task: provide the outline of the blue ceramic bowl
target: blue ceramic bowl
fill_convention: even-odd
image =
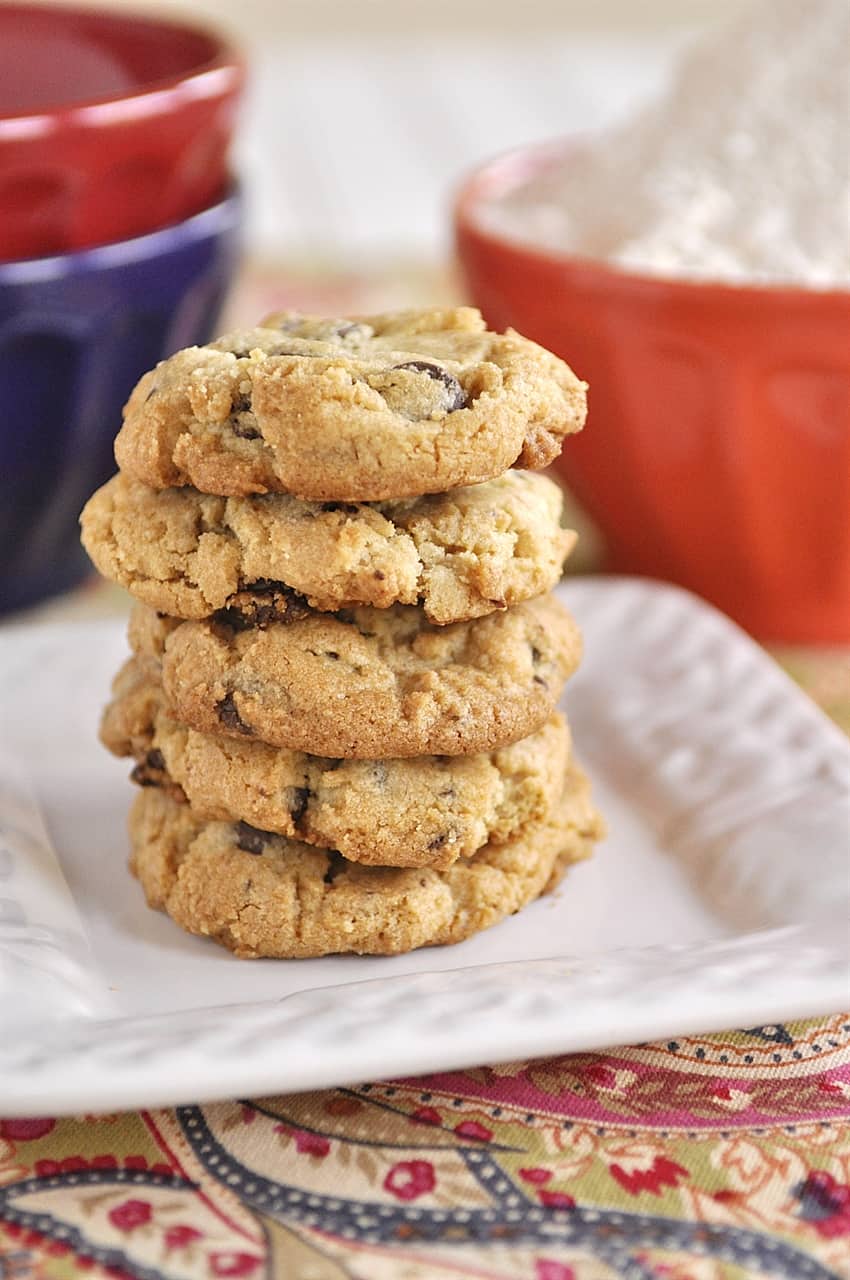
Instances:
[[[61,256],[0,264],[0,613],[21,608],[71,588],[85,577],[91,567],[79,544],[78,515],[87,497],[114,471],[113,442],[129,392],[143,373],[180,347],[207,341],[213,333],[238,257],[241,199],[235,188],[224,201],[178,224],[138,238]]]

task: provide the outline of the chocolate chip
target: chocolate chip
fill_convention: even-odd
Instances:
[[[146,396],[144,403],[148,403],[155,394],[157,393],[158,389],[156,383],[150,390]]]
[[[173,785],[166,771],[166,764],[161,752],[154,748],[146,752],[143,759],[137,762],[130,775],[131,781],[142,787],[161,786],[169,786]]]
[[[263,628],[272,623],[291,623],[310,614],[310,609],[304,597],[283,583],[261,579],[246,585],[231,597],[227,605],[214,615],[215,622],[241,632],[252,627]]]
[[[448,834],[444,832],[431,839],[428,845],[429,850],[435,851],[443,847],[448,842]]]
[[[533,645],[531,647],[531,657],[533,666],[537,666],[543,661],[544,655],[540,649]],[[541,676],[535,673],[533,676],[533,682],[543,687],[548,689],[547,681]]]
[[[324,874],[323,879],[325,884],[332,884],[336,877],[345,870],[345,859],[336,851],[328,851],[327,855],[328,859],[328,864]]]
[[[152,787],[161,785],[161,780],[152,775],[145,763],[139,763],[135,765],[130,774],[130,780],[135,784],[142,787]]]
[[[228,424],[233,433],[239,438],[250,440],[261,438],[261,434],[252,418],[247,421],[243,420],[243,416],[251,413],[252,409],[251,394],[237,392],[232,396],[231,411],[228,420]]]
[[[294,825],[297,826],[303,817],[307,809],[311,795],[310,789],[306,787],[296,787],[292,789],[292,798],[290,802],[290,814]]]
[[[339,652],[331,650],[326,650],[328,651],[324,651],[324,656],[329,659],[335,661],[339,660]]]
[[[261,855],[264,851],[271,834],[264,832],[241,820],[236,826],[237,834],[237,847],[244,852],[254,855]]]
[[[376,569],[373,573],[374,579],[378,581],[384,581],[386,576],[384,572],[380,570]]]
[[[412,370],[424,373],[434,380],[442,383],[447,391],[447,402],[446,412],[450,413],[465,407],[467,403],[467,395],[460,383],[454,376],[441,366],[425,361],[417,360],[403,363],[394,367],[399,370]]]
[[[242,424],[237,421],[231,421],[230,425],[233,434],[242,439],[249,440],[256,440],[261,438],[261,433],[253,426],[246,424]]]
[[[305,599],[281,581],[263,578],[259,578],[246,585],[243,589],[258,594],[279,593],[288,597],[294,603]]]
[[[236,706],[232,693],[226,695],[217,705],[217,711],[219,720],[228,730],[246,735],[253,735],[253,729],[243,721]]]

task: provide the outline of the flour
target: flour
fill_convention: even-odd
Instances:
[[[623,126],[481,211],[485,224],[514,239],[605,260],[639,272],[732,282],[793,283],[817,289],[850,285],[850,0],[760,0],[747,6],[737,22],[696,47],[684,61],[666,98]]]

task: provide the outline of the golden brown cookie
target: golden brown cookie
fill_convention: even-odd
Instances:
[[[567,434],[581,429],[586,415],[586,387],[561,359],[514,332],[489,333],[477,311],[466,307],[408,311],[342,320],[326,320],[289,313],[269,317],[260,328],[229,334],[206,346],[180,351],[143,377],[129,399],[114,450],[120,469],[156,488],[190,484],[205,493],[235,496],[282,491],[313,500],[376,501],[433,493],[492,479],[513,466],[541,469],[556,457]]]
[[[546,818],[560,798],[571,745],[565,718],[556,712],[534,735],[489,754],[362,761],[330,759],[273,747],[258,741],[202,734],[177,724],[164,712],[161,688],[140,659],[130,659],[119,674],[101,725],[101,739],[114,754],[136,759],[133,777],[139,784],[163,786],[179,799],[186,798],[197,816],[203,820],[244,821],[257,828],[340,852],[347,859],[373,865],[447,867],[460,856],[469,857],[486,842],[503,843],[526,825]]]
[[[135,653],[161,659],[163,685],[172,718],[202,732],[256,738],[273,745],[330,757],[377,758],[488,752],[536,732],[549,717],[581,655],[581,635],[570,614],[550,595],[471,621],[435,628],[419,609],[402,605],[384,610],[361,608],[334,614],[311,613],[261,628],[238,630],[218,623],[164,619],[142,604],[134,606],[129,635]]]
[[[571,862],[587,857],[604,829],[590,801],[587,778],[574,765],[561,801],[548,819],[525,828],[518,836],[500,845],[487,844],[471,858],[458,860],[446,870],[368,867],[345,861],[342,856],[238,824],[200,821],[187,806],[156,787],[139,793],[130,815],[131,868],[140,881],[150,906],[165,910],[184,930],[211,938],[243,957],[302,958],[336,953],[397,954],[422,946],[458,942],[486,928],[555,887]]]
[[[315,609],[330,611],[357,605],[421,604],[430,620],[441,624],[481,616],[543,593],[555,585],[577,535],[561,527],[562,499],[560,488],[544,476],[516,470],[492,481],[443,494],[372,505],[305,502],[284,494],[236,498],[211,497],[189,487],[157,490],[120,473],[91,497],[81,516],[83,542],[98,571],[156,609],[181,618],[201,619],[223,610],[249,619],[272,620],[276,599],[296,593]]]

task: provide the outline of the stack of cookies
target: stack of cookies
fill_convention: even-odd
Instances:
[[[341,952],[389,954],[466,939],[556,886],[569,864],[588,855],[602,831],[557,701],[582,652],[577,625],[551,595],[575,536],[561,526],[561,492],[533,469],[547,465],[585,418],[585,388],[562,361],[514,333],[489,333],[477,312],[461,307],[331,321],[286,313],[166,360],[141,380],[129,400],[115,452],[121,471],[91,498],[82,516],[83,542],[98,569],[136,597],[129,632],[132,656],[117,676],[101,737],[113,753],[134,758],[133,780],[141,786],[130,816],[131,864],[150,902],[192,933],[209,936],[242,956],[306,957]]]

